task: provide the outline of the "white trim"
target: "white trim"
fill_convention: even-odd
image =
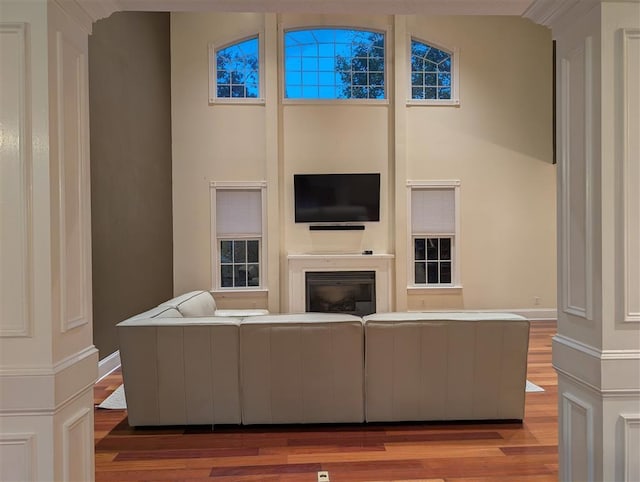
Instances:
[[[439,107],[437,106],[445,107],[449,106],[458,107],[462,104],[459,99],[452,100],[446,99],[437,100],[433,99],[423,99],[425,100],[417,99],[410,99],[406,101],[406,107],[415,107],[426,106]]]
[[[637,386],[638,365],[640,361],[640,349],[628,350],[603,350],[559,334],[555,334],[552,341],[553,349],[553,368],[560,374],[583,388],[588,390],[602,398],[634,398],[640,396],[640,390]]]
[[[264,56],[263,32],[252,33],[229,42],[217,45],[213,42],[208,43],[208,74],[209,80],[208,101],[210,105],[221,104],[260,105],[265,105],[264,92],[264,69],[265,65]],[[257,37],[258,43],[258,98],[249,98],[217,97],[217,68],[216,53],[220,50],[255,38]]]
[[[210,292],[228,291],[245,292],[259,291],[268,289],[267,284],[268,255],[267,226],[267,181],[210,181],[210,219],[211,287]],[[220,273],[218,259],[218,236],[216,228],[216,189],[229,190],[237,189],[240,190],[261,190],[261,220],[262,232],[260,236],[253,235],[249,236],[240,235],[239,238],[260,238],[260,285],[249,287],[235,287],[225,288],[221,287]]]
[[[407,289],[414,288],[462,288],[461,279],[460,238],[461,222],[460,217],[461,209],[460,180],[406,180],[407,192],[406,197],[407,221],[406,225],[407,233]],[[437,189],[439,188],[453,189],[454,193],[454,214],[455,232],[446,234],[446,236],[452,237],[451,256],[453,265],[452,268],[452,283],[448,285],[419,285],[415,284],[415,272],[413,268],[414,260],[414,251],[413,242],[414,236],[426,236],[426,233],[413,233],[412,226],[412,190],[416,189]],[[427,233],[430,235],[436,235],[436,233]]]
[[[209,291],[213,294],[227,295],[231,298],[235,295],[240,298],[249,293],[256,294],[267,293],[270,291],[266,288],[260,288],[250,287],[246,288],[238,287],[236,288],[221,288],[214,290]]]
[[[412,34],[408,34],[408,50],[407,65],[404,66],[408,75],[406,76],[408,85],[406,105],[409,107],[422,106],[451,106],[460,107],[459,80],[459,50],[457,47],[453,48],[446,47],[436,42],[429,41]],[[411,66],[412,55],[411,52],[411,43],[413,39],[429,46],[434,47],[449,54],[451,58],[451,99],[412,99]],[[396,65],[395,68],[403,68]]]
[[[98,362],[98,381],[102,380],[105,377],[117,369],[121,366],[121,362],[119,350],[115,351]]]
[[[266,188],[267,186],[266,181],[210,181],[210,187],[214,188],[233,189],[251,189]]]
[[[586,239],[585,268],[586,277],[585,284],[586,298],[585,317],[588,321],[593,321],[593,241],[594,203],[593,180],[593,150],[594,128],[593,104],[594,94],[594,70],[593,38],[589,35],[585,40],[584,52],[585,58],[585,131],[584,135],[585,163],[585,212],[586,218],[585,235]]]
[[[392,266],[395,256],[390,254],[374,254],[370,255],[354,254],[289,254],[287,258],[288,280],[288,311],[292,313],[304,312],[306,307],[305,278],[307,272],[332,271],[375,271],[375,281],[376,311],[381,312],[387,312],[392,310],[393,302],[391,295],[392,279]]]
[[[584,174],[585,178],[585,197],[584,201],[585,215],[585,257],[584,261],[585,271],[585,306],[575,306],[570,299],[570,289],[571,215],[570,200],[572,176],[570,161],[571,157],[569,136],[571,119],[570,90],[571,60],[566,58],[561,59],[560,79],[561,87],[560,97],[561,101],[559,123],[561,127],[561,177],[566,188],[561,201],[562,208],[561,213],[561,281],[560,285],[562,306],[563,311],[567,314],[583,318],[591,321],[593,317],[593,185],[592,175],[593,155],[592,149],[593,113],[593,60],[592,37],[586,37],[582,47],[572,51],[570,56],[582,52],[584,56],[584,102],[585,106],[583,139],[585,154]]]
[[[564,462],[561,466],[561,480],[575,480],[572,471],[571,449],[573,444],[573,437],[572,414],[577,410],[583,411],[586,428],[586,436],[585,440],[587,452],[587,480],[583,482],[594,482],[594,449],[593,408],[590,404],[570,393],[563,393],[561,402],[562,412],[562,425],[560,428],[562,434],[561,439],[563,443],[560,449],[562,451]]]
[[[15,82],[17,102],[17,110],[14,114],[17,130],[18,147],[16,157],[20,167],[20,172],[15,181],[19,187],[18,206],[16,216],[19,220],[20,227],[15,234],[22,239],[18,244],[23,247],[19,253],[11,253],[20,258],[18,271],[22,271],[23,279],[19,281],[20,287],[20,293],[12,303],[21,304],[21,315],[18,320],[1,319],[0,324],[0,337],[33,337],[33,283],[34,279],[33,262],[32,195],[33,191],[31,140],[32,128],[30,97],[31,90],[30,59],[30,38],[27,34],[27,23],[1,23],[0,28],[0,34],[4,36],[11,35],[15,40],[17,55],[16,65],[3,70],[3,76],[13,72]],[[12,81],[3,84],[12,85]],[[2,275],[8,275],[8,271]]]
[[[462,290],[463,286],[458,284],[459,285],[413,285],[407,286],[407,291],[411,293],[437,294],[449,294],[453,291],[458,290],[458,291]]]
[[[451,187],[461,187],[461,180],[407,180],[406,183],[407,187],[426,188]]]
[[[603,399],[610,400],[630,400],[637,401],[638,397],[640,397],[640,389],[600,389],[594,385],[559,367],[554,364],[553,367],[556,371],[559,377],[561,376],[578,386],[598,396]]]
[[[577,19],[582,18],[592,9],[598,6],[601,3],[597,1],[573,0],[536,0],[530,3],[521,15],[522,17],[530,19],[537,24],[546,26],[559,31],[570,27]]]
[[[620,414],[619,418],[620,418],[623,424],[623,450],[624,464],[624,482],[630,482],[637,480],[638,474],[632,472],[631,460],[637,460],[638,452],[640,447],[632,445],[633,439],[631,435],[631,430],[640,431],[640,416],[639,412],[634,414]]]
[[[637,196],[639,177],[633,178],[632,164],[634,160],[629,147],[630,138],[637,137],[637,133],[630,131],[630,109],[629,88],[637,90],[639,86],[631,84],[629,76],[630,63],[635,62],[635,68],[639,67],[637,59],[632,60],[629,56],[629,44],[632,40],[636,42],[640,41],[640,29],[636,28],[632,29],[621,29],[621,54],[620,63],[622,86],[622,93],[621,144],[622,161],[621,170],[622,186],[623,238],[624,245],[622,262],[623,270],[622,288],[623,306],[623,321],[627,323],[640,323],[640,311],[635,311],[632,307],[632,299],[638,305],[640,296],[637,292],[640,286],[632,284],[632,278],[640,279],[640,255],[631,246],[631,230],[633,226],[637,226],[640,209],[633,200],[632,193]]]
[[[163,0],[155,4],[157,10],[171,11],[200,12],[204,11],[219,12],[278,12],[289,11],[294,13],[363,15],[363,6],[366,6],[367,14],[389,15],[391,11],[400,14],[433,15],[522,15],[530,4],[530,0],[470,0],[466,1],[436,0],[423,1],[409,0],[375,0],[364,3],[360,0],[345,0],[337,2],[329,2],[286,0],[271,1],[259,0],[189,0]],[[75,0],[86,13],[94,21],[107,16],[115,10],[140,10],[142,0]],[[145,6],[149,2],[144,1]]]
[[[22,467],[20,480],[30,481],[31,480],[39,480],[37,473],[36,440],[36,433],[31,432],[29,433],[0,433],[0,460],[5,459],[2,455],[3,450],[3,446],[9,446],[20,447],[23,453],[24,461],[25,465]],[[15,465],[15,459],[10,462]]]
[[[383,106],[389,106],[390,104],[389,99],[356,99],[352,98],[348,99],[300,99],[296,98],[292,99],[287,99],[283,98],[281,102],[282,106],[301,105],[338,105],[361,106],[370,106],[374,105]]]
[[[61,360],[52,366],[23,366],[0,370],[0,391],[3,395],[3,403],[0,409],[0,416],[54,415],[61,412],[76,400],[92,390],[97,377],[97,369],[98,365],[97,350],[92,346]],[[56,386],[55,392],[50,388]]]
[[[556,334],[554,337],[554,341],[592,357],[604,360],[621,360],[625,359],[630,360],[640,360],[640,349],[632,350],[602,350],[587,344],[560,334]]]
[[[87,125],[86,113],[88,94],[86,82],[87,65],[85,52],[60,31],[56,32],[55,56],[57,132],[57,153],[58,227],[59,285],[58,292],[59,300],[60,332],[64,333],[89,323],[90,317],[88,307],[90,303],[87,288],[91,284],[88,275],[91,271],[86,227],[90,225],[87,198],[84,187],[88,185],[88,158],[85,149],[85,125]],[[69,133],[73,138],[71,142],[76,143],[77,155],[74,159],[66,150],[67,144],[66,139],[65,110],[69,100],[65,94],[65,89],[68,84],[68,78],[75,78],[75,89],[69,97],[75,96],[78,131]],[[76,235],[79,239],[79,252],[73,254],[79,261],[78,273],[67,273],[67,227],[69,223],[77,224]],[[69,278],[75,275],[79,277],[78,292],[73,294],[78,297],[78,313],[70,313],[67,298]],[[67,193],[66,165],[72,162],[76,164],[77,172],[76,184]],[[72,55],[75,68],[71,71],[64,71],[66,45],[74,49],[67,55]],[[67,202],[75,203],[77,210],[77,219],[66,220]]]
[[[93,438],[93,422],[92,411],[85,407],[78,411],[75,415],[64,422],[62,433],[62,456],[63,480],[70,480],[70,475],[78,472],[78,463],[82,474],[82,480],[91,481],[94,475]],[[79,454],[77,450],[72,450],[74,447],[82,450]],[[74,463],[75,469],[71,468]]]

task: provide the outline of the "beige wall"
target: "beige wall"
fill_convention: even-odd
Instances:
[[[286,255],[290,253],[358,252],[366,249],[397,255],[395,270],[398,308],[522,309],[555,308],[555,167],[551,163],[551,39],[548,31],[523,19],[506,17],[402,17],[402,22],[391,16],[354,17],[281,15],[272,23],[259,14],[173,14],[172,19],[172,66],[174,253],[175,292],[211,287],[209,182],[268,180],[270,216],[281,221],[268,227],[267,242],[278,242],[267,261],[280,269],[270,279],[269,296],[278,298],[287,291]],[[254,33],[263,34],[266,58],[277,58],[280,30],[307,25],[348,25],[387,30],[387,79],[389,102],[374,104],[309,104],[281,101],[281,85],[266,85],[266,105],[213,105],[208,102],[208,43],[224,44]],[[407,297],[407,272],[406,181],[411,180],[436,180],[457,179],[461,181],[461,228],[459,248],[462,290],[412,290]],[[310,232],[307,227],[293,222],[293,174],[304,172],[381,172],[381,222],[368,224],[363,232]],[[393,82],[404,82],[404,71],[394,74],[394,27],[418,38],[460,51],[460,107],[406,106],[400,95],[395,103]],[[235,306],[256,305],[256,295],[232,296]],[[278,65],[270,60],[264,69],[280,82]]]
[[[460,108],[411,108],[407,110],[407,170],[409,179],[457,179],[461,181],[461,207],[460,260],[462,291],[445,295],[420,293],[409,297],[409,307],[475,308],[482,309],[497,308],[556,307],[555,279],[556,267],[555,244],[555,166],[551,164],[552,67],[550,34],[547,30],[524,20],[505,17],[450,17],[409,20],[407,29],[416,37],[460,50]],[[533,303],[537,296],[539,305]]]
[[[102,358],[118,349],[115,324],[132,315],[150,308],[171,297],[172,289],[171,134],[170,101],[169,14],[121,12],[95,23],[89,44],[92,243],[93,257],[93,301],[94,341]]]
[[[220,45],[262,31],[263,14],[173,14],[171,16],[173,152],[174,163],[173,170],[174,254],[174,289],[176,294],[195,289],[212,289],[210,254],[210,203],[209,182],[214,181],[259,181],[265,179],[265,122],[264,105],[209,105],[208,44]]]

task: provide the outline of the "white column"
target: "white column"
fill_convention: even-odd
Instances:
[[[284,283],[279,281],[284,278],[285,271],[281,268],[284,262],[280,260],[281,242],[283,235],[284,223],[280,222],[280,207],[282,194],[279,187],[283,185],[280,147],[281,112],[278,91],[278,68],[279,34],[277,14],[267,12],[264,16],[264,65],[265,129],[266,164],[265,168],[267,183],[267,226],[264,232],[269,233],[268,237],[266,271],[267,286],[269,290],[268,301],[268,307],[269,311],[276,313],[281,311],[284,301],[282,297]]]
[[[408,249],[409,243],[408,235],[406,226],[410,224],[408,217],[407,194],[406,182],[408,178],[407,171],[407,113],[406,101],[409,97],[407,90],[409,83],[407,69],[398,66],[409,65],[410,61],[407,57],[409,53],[409,38],[407,28],[407,18],[403,15],[393,15],[394,22],[393,26],[394,42],[393,62],[389,68],[394,72],[392,98],[393,108],[390,112],[390,123],[393,127],[393,134],[391,138],[394,146],[393,157],[393,170],[388,170],[393,181],[390,185],[390,192],[394,194],[392,206],[389,210],[391,214],[390,230],[389,237],[393,240],[395,253],[395,299],[391,309],[402,311],[407,309],[408,301],[407,293],[408,279],[410,275],[407,270],[408,265],[407,260],[411,253]]]
[[[94,479],[93,422],[93,386],[97,373],[97,351],[92,345],[90,227],[87,39],[91,20],[76,20],[74,11],[65,11],[57,2],[4,0],[0,5],[0,392],[0,481],[90,481]]]
[[[558,333],[553,342],[553,363],[558,373],[560,479],[568,481],[640,481],[640,380],[640,145],[637,138],[640,128],[640,2],[548,2],[537,1],[527,14],[535,21],[552,27],[557,46],[557,104],[559,169],[558,184],[559,227]]]

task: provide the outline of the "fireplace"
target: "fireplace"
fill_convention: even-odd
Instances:
[[[324,271],[316,272],[310,271],[305,273],[305,311],[314,312],[347,313],[362,316],[376,312],[376,300],[375,271]]]

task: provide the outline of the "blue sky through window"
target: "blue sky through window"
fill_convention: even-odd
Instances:
[[[452,90],[451,54],[443,50],[436,48],[418,40],[412,39],[411,44],[411,99],[439,100],[450,100]]]
[[[216,92],[218,98],[257,98],[259,94],[259,47],[258,36],[231,45],[216,52]]]
[[[286,31],[284,37],[285,61],[285,99],[385,99],[384,75],[385,61],[385,38],[383,33],[371,31],[339,28],[316,28],[312,29]]]

